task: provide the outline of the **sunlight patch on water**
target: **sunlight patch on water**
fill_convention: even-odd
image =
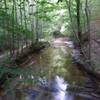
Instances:
[[[52,94],[52,98],[54,98],[51,100],[73,100],[73,97],[65,90],[68,88],[68,84],[66,83],[62,77],[56,76],[54,80],[55,81],[51,81],[54,83],[51,84],[51,88],[58,90],[57,91],[50,93]]]
[[[56,76],[54,80],[54,84],[55,82],[54,86],[60,90],[58,91],[66,91],[68,84],[64,82],[64,79],[62,77]]]

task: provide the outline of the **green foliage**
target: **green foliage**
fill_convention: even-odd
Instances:
[[[70,24],[70,20],[66,4],[64,1],[58,3],[54,1],[40,0],[36,0],[31,2],[26,0],[14,0],[12,1],[1,1],[0,3],[1,7],[0,12],[0,26],[4,31],[9,33],[12,37],[18,37],[19,34],[21,37],[25,37],[26,39],[30,39],[32,41],[31,39],[42,38],[40,37],[45,38],[51,35],[52,30],[56,30],[60,27],[64,27],[64,32],[63,30],[62,34],[68,34],[72,32],[68,31],[69,29]],[[72,2],[72,14],[76,13],[75,12],[74,10],[75,8],[75,2],[76,1]],[[37,24],[37,20],[38,18],[38,22]],[[42,29],[42,33],[41,31]]]
[[[32,0],[31,2],[28,0],[1,0],[0,3],[0,39],[1,43],[6,44],[5,41],[6,38],[6,41],[12,40],[14,43],[15,41],[14,45],[16,45],[16,40],[17,41],[19,41],[19,44],[25,44],[21,41],[26,41],[26,44],[28,40],[32,42],[32,41],[36,41],[36,38],[39,42],[39,39],[43,38],[45,39],[50,37],[51,40],[51,38],[52,32],[56,30],[61,31],[61,33],[68,36],[72,36],[72,37],[77,34],[78,29],[77,22],[77,5],[76,1],[78,0],[53,0],[49,1],[45,0]],[[86,19],[86,11],[85,13],[86,5],[85,6],[86,1],[84,0],[80,0],[80,21],[82,33],[85,33],[86,31],[87,24]],[[99,0],[89,0],[89,6],[93,7],[94,8],[90,8],[95,11],[93,13],[96,15],[95,13],[99,11],[100,7],[95,5],[98,5],[99,5]],[[97,6],[95,7],[93,6]],[[72,34],[73,33],[75,34]],[[7,38],[8,37],[10,38]]]

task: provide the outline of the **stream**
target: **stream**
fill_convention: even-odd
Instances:
[[[75,55],[76,56],[75,60],[77,60],[79,55],[79,53],[78,51],[74,49],[74,46],[72,41],[66,41],[68,40],[61,38],[57,38],[59,39],[54,39],[50,47],[43,50],[40,53],[36,54],[32,54],[29,58],[31,57],[32,58],[28,64],[26,66],[31,67],[34,73],[36,73],[36,75],[34,74],[34,76],[31,76],[31,80],[37,80],[35,85],[28,83],[29,82],[24,83],[24,85],[21,91],[18,90],[16,97],[17,98],[13,100],[100,100],[100,97],[99,99],[94,95],[93,95],[95,90],[94,89],[93,81],[84,73],[78,70],[76,66],[73,64],[72,59]],[[21,79],[22,79],[21,75],[20,78]],[[25,66],[24,64],[22,65]],[[12,100],[14,99],[9,99]]]

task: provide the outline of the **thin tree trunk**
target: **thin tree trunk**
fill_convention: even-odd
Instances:
[[[81,51],[81,46],[82,34],[80,21],[80,0],[76,0],[77,10],[77,29],[79,42],[79,47]]]
[[[15,15],[14,12],[15,9],[14,4],[14,0],[13,1],[12,14],[13,18],[12,19],[12,35],[11,39],[12,37],[11,41],[12,39],[11,44],[12,51],[11,56],[15,55],[14,54],[14,48],[15,50],[14,41],[15,43],[14,37],[15,39],[14,34],[14,30],[15,26],[14,23],[15,25],[14,20]]]
[[[27,31],[27,26],[26,17],[26,13],[25,9],[26,11],[25,6],[25,1],[27,0],[22,1],[24,2],[23,11],[24,9],[24,19],[25,31]],[[27,39],[27,32],[25,32],[25,38],[26,48],[28,46]]]
[[[6,46],[7,45],[7,41],[6,38],[7,40],[6,34],[7,36],[6,32],[7,33],[5,30],[5,29],[9,27],[6,25],[6,19],[7,15],[5,15],[5,19],[3,24],[4,24],[4,32],[3,30],[4,34],[5,40],[4,45]],[[8,1],[4,0],[5,12],[7,12],[7,2]],[[8,48],[4,48],[6,49]]]
[[[88,59],[91,60],[91,46],[90,33],[90,20],[89,16],[90,18],[89,13],[90,15],[88,4],[88,0],[86,0],[85,3],[85,11],[87,23],[87,30],[88,30],[87,34],[90,34],[88,36],[90,37],[87,37],[89,42],[89,43],[88,46],[89,44],[88,53]]]
[[[22,10],[21,6],[22,8],[21,4],[22,0],[20,0],[20,19],[21,25],[22,27],[23,22],[21,21],[23,20],[22,17]],[[21,53],[23,53],[23,43],[21,43]],[[23,42],[23,38],[21,36],[21,42]],[[22,30],[21,28],[19,29]],[[21,34],[22,34],[22,33],[21,32]]]
[[[37,14],[36,21],[36,41],[34,42],[38,43],[39,36],[38,31],[38,24],[39,26],[38,16],[39,15]],[[37,5],[36,10],[37,12],[38,13],[38,6]]]
[[[18,54],[19,56],[19,32],[17,31],[16,37],[16,41],[17,45],[16,43],[17,47],[17,51],[15,52],[17,56]],[[18,20],[17,15],[17,9],[16,0],[15,2],[15,20],[16,26],[18,23],[18,21],[17,18]],[[16,27],[17,29],[17,26]]]

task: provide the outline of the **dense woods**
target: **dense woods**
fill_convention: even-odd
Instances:
[[[57,75],[63,77],[72,87],[71,88],[73,92],[76,87],[78,80],[83,81],[79,83],[83,85],[86,80],[87,82],[87,76],[93,81],[88,84],[93,85],[93,87],[89,86],[94,90],[90,93],[97,99],[89,99],[92,100],[100,100],[100,41],[100,12],[99,14],[100,8],[100,0],[0,0],[0,96],[6,94],[10,91],[14,91],[15,94],[11,93],[11,94],[15,98],[10,100],[26,100],[20,98],[16,99],[16,89],[19,88],[27,88],[31,86],[34,87],[38,83],[37,81],[39,78],[46,77],[46,79],[51,80]],[[82,76],[86,78],[84,82],[81,76],[81,74],[86,74]],[[94,92],[96,88],[99,88],[95,94]],[[4,99],[0,98],[0,100],[9,100],[11,99]],[[75,74],[77,78],[73,79]],[[84,100],[82,99],[74,99],[77,100]],[[71,71],[75,69],[75,72]],[[27,100],[34,100],[32,99],[28,99]],[[35,99],[38,100],[43,100],[41,99]],[[63,100],[67,100],[67,99],[60,99]],[[49,100],[48,98],[44,100]],[[53,100],[58,100],[57,98]],[[76,89],[75,93],[78,90]],[[68,99],[68,100],[72,100],[73,99]],[[86,100],[88,99],[83,99]]]

